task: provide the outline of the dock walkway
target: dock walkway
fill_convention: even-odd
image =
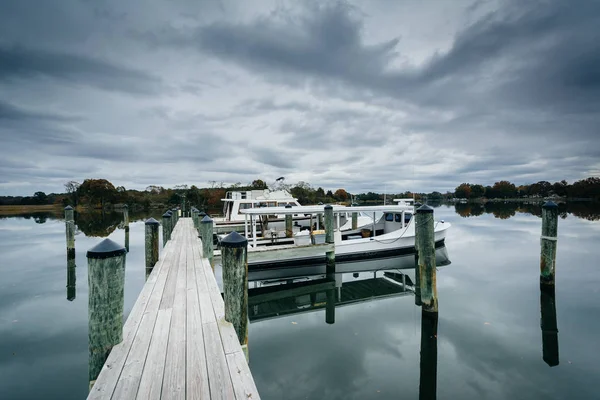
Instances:
[[[113,348],[89,394],[87,399],[217,399],[256,400],[260,398],[244,354],[232,325],[224,319],[224,303],[208,260],[202,257],[202,246],[191,218],[180,218],[156,265],[147,280],[123,328],[123,341]]]

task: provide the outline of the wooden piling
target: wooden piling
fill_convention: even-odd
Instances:
[[[285,219],[285,223],[286,237],[288,238],[292,238],[293,236],[293,215],[291,214],[286,214]],[[289,204],[287,204],[284,208],[288,209],[293,207]]]
[[[415,243],[418,256],[418,268],[420,276],[420,296],[422,304],[422,308],[424,312],[438,313],[436,279],[435,248],[434,237],[434,230],[433,209],[427,205],[423,205],[416,210],[415,233]]]
[[[203,256],[208,259],[210,263],[212,268],[214,269],[213,256],[213,220],[209,216],[205,215],[199,223],[200,227],[200,236],[202,241],[203,251]]]
[[[421,331],[420,356],[420,373],[419,396],[419,400],[435,400],[437,389],[437,343],[438,317],[438,313],[430,313],[422,310]]]
[[[158,221],[153,218],[149,218],[145,223],[145,254],[146,274],[147,276],[151,272],[158,260],[159,256],[159,235],[158,230],[160,225]]]
[[[90,390],[97,377],[112,348],[123,340],[122,330],[123,322],[124,288],[126,249],[109,239],[105,239],[87,252],[88,264],[88,277],[89,295],[88,302],[89,372]]]
[[[130,233],[129,223],[128,206],[126,203],[123,207],[123,223],[125,234],[125,247],[128,252],[129,252],[129,231]]]
[[[225,309],[225,319],[232,323],[237,334],[239,341],[242,346],[247,346],[248,342],[248,274],[247,251],[248,242],[246,238],[234,231],[221,240],[223,286]],[[210,223],[212,227],[212,219]]]
[[[170,229],[172,214],[169,212],[165,212],[162,216],[162,220],[163,242],[163,248],[170,239],[171,231],[171,227]]]
[[[198,215],[199,211],[194,207],[192,207],[191,210],[191,214],[194,228],[198,229],[198,222],[199,224]]]
[[[358,229],[358,214],[357,212],[353,212],[352,215],[352,229],[354,230]]]
[[[175,227],[177,223],[178,219],[178,210],[175,208],[174,208],[171,210],[172,214],[172,222],[171,229],[172,231]]]
[[[75,232],[74,211],[73,207],[68,206],[64,208],[65,216],[66,239],[67,249],[67,257],[75,257],[75,240],[74,236]]]
[[[540,271],[540,282],[547,285],[555,285],[555,263],[557,247],[558,208],[557,204],[551,201],[547,201],[542,207],[542,225],[541,248]]]
[[[333,244],[334,242],[334,227],[333,207],[330,205],[326,205],[324,208],[324,214],[325,236],[325,242]],[[328,274],[335,273],[335,250],[326,252],[326,273]]]

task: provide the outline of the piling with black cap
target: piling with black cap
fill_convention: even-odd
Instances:
[[[334,244],[334,226],[333,207],[330,205],[326,205],[324,208],[324,214],[325,236],[325,242],[329,244]],[[335,272],[335,250],[326,252],[326,273],[330,274]]]
[[[200,227],[200,235],[202,242],[203,253],[203,257],[207,258],[214,270],[213,259],[213,220],[209,216],[205,215],[199,223]]]
[[[540,282],[547,285],[555,285],[555,263],[557,247],[558,208],[558,205],[551,201],[547,201],[542,207],[542,225],[541,248],[540,273]]]
[[[151,272],[155,265],[158,261],[159,255],[159,227],[160,223],[153,218],[149,218],[145,223],[145,251],[146,273],[147,275]]]
[[[357,212],[353,212],[352,215],[352,230],[354,230],[358,229],[358,214]]]
[[[292,238],[293,236],[293,215],[291,214],[286,214],[285,217],[285,223],[286,237],[288,238]],[[291,209],[293,205],[287,204],[286,204],[285,208],[287,209]]]
[[[239,340],[242,346],[247,345],[248,341],[248,274],[247,251],[248,242],[246,238],[234,231],[221,240],[221,251],[223,284],[225,311],[225,319],[233,324]],[[211,219],[207,217],[201,222],[206,225],[206,218]],[[212,219],[210,223],[212,227]]]
[[[174,208],[171,210],[172,214],[172,226],[171,224],[172,230],[174,230],[178,220],[178,210],[175,208]]]
[[[122,341],[125,263],[127,250],[120,245],[109,239],[105,239],[87,252],[88,266],[88,284],[89,288],[88,309],[89,327],[88,331],[89,341],[89,380],[91,386],[96,379],[113,346]]]
[[[75,240],[74,236],[75,232],[74,211],[73,207],[68,206],[64,208],[65,216],[66,239],[67,249],[67,258],[71,257],[74,258],[75,256]]]
[[[194,207],[192,207],[191,210],[191,216],[194,228],[197,229],[198,227],[198,210]]]
[[[186,206],[185,197],[182,197],[181,208],[181,217],[186,217]]]
[[[170,230],[171,220],[172,215],[169,210],[162,215],[162,220],[163,242],[163,248],[170,239],[171,228]]]
[[[433,209],[427,205],[423,205],[416,210],[415,240],[415,244],[418,256],[418,266],[420,281],[420,295],[423,312],[438,313],[436,279],[436,266],[435,253]]]

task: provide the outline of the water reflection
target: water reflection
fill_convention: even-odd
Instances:
[[[543,203],[537,202],[530,203],[522,202],[510,202],[505,202],[469,203],[458,203],[454,204],[455,212],[462,217],[466,217],[479,216],[485,214],[492,214],[495,218],[506,219],[513,217],[518,213],[522,213],[529,214],[541,217],[541,207]],[[564,219],[570,214],[577,217],[591,221],[600,220],[600,203],[596,202],[569,202],[559,204],[559,216]]]
[[[437,341],[438,319],[438,313],[422,312],[421,325],[420,360],[420,372],[419,399],[424,400],[432,400],[436,399],[437,387]]]
[[[360,272],[357,277],[347,273],[337,273],[334,277],[320,276],[308,276],[291,279],[275,279],[258,282],[254,282],[248,292],[249,318],[251,322],[293,314],[315,311],[325,308],[326,314],[326,322],[332,325],[335,321],[335,308],[342,306],[385,298],[413,295],[411,278],[397,271],[380,271],[378,272]]]
[[[541,324],[542,336],[543,360],[551,367],[559,365],[559,356],[558,333],[555,298],[555,286],[540,283]]]
[[[75,254],[67,254],[67,286],[66,284],[67,291],[67,300],[71,301],[75,300],[76,296],[76,267]]]

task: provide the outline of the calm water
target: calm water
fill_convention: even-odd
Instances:
[[[541,223],[539,207],[492,205],[487,208],[465,205],[436,207],[436,217],[453,223],[446,242],[452,264],[438,270],[439,318],[437,336],[437,356],[425,358],[421,377],[421,313],[411,294],[383,285],[383,272],[340,276],[341,287],[333,325],[326,322],[324,293],[251,306],[250,345],[251,368],[263,399],[418,399],[420,386],[430,388],[436,383],[438,399],[600,399],[595,385],[600,373],[600,275],[596,249],[600,241],[600,211],[579,203],[563,210],[559,226],[555,304],[558,328],[558,365],[550,368],[542,358],[542,331],[540,325],[539,256]],[[118,225],[120,216],[79,216],[76,243],[76,298],[67,301],[67,268],[64,221],[44,215],[0,219],[0,278],[0,399],[84,399],[88,391],[88,300],[86,251],[102,240],[101,235],[123,244],[124,232]],[[142,220],[130,224],[130,251],[127,256],[125,283],[124,318],[128,315],[145,280]]]

